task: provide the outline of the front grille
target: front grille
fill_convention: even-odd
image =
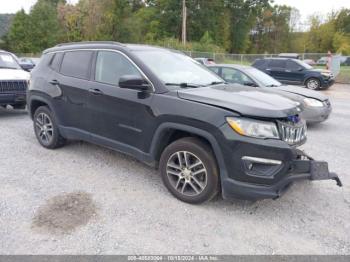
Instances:
[[[0,93],[22,93],[26,91],[27,89],[27,81],[23,80],[9,80],[3,81],[5,80],[1,80],[0,83]]]
[[[283,140],[289,144],[290,145],[299,145],[305,142],[307,133],[306,124],[305,122],[300,120],[298,123],[294,123],[289,121],[278,121],[279,130],[282,141]]]

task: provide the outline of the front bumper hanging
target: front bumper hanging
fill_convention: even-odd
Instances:
[[[310,174],[309,177],[310,180],[334,180],[339,187],[342,187],[342,183],[340,179],[336,173],[330,172],[329,171],[328,167],[328,163],[324,161],[315,161],[312,157],[308,156],[304,151],[298,150],[297,152],[298,156],[297,160],[293,160],[293,173],[306,173]]]

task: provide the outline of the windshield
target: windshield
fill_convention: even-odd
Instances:
[[[140,51],[134,51],[135,55],[144,63],[166,84],[170,86],[191,87],[196,87],[214,84],[224,82],[224,81],[208,69],[198,63],[198,62],[187,56],[182,54],[166,50],[144,50]]]
[[[7,53],[0,53],[0,68],[15,69],[20,69],[20,67],[19,65],[12,55]]]
[[[299,60],[295,60],[297,63],[306,69],[313,69],[313,67],[303,61]]]
[[[270,76],[261,71],[253,67],[251,68],[246,69],[248,73],[265,86],[268,87],[274,87],[281,86],[282,84]]]

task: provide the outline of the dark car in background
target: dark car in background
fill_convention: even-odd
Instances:
[[[332,110],[331,104],[328,97],[318,92],[300,87],[284,85],[265,73],[253,67],[247,66],[227,64],[215,64],[207,67],[229,83],[235,83],[243,85],[256,87],[269,92],[277,93],[298,102],[303,105],[304,110],[300,115],[309,123],[317,123],[327,120]]]
[[[38,60],[38,59],[26,57],[20,57],[22,58],[18,58],[18,61],[22,69],[29,72],[34,68]]]
[[[311,66],[297,59],[285,58],[264,58],[262,59],[256,59],[252,66],[262,71],[271,76],[277,80],[285,84],[298,85],[306,86],[308,88],[312,90],[316,90],[325,89],[329,87],[334,84],[334,76],[330,70],[315,69]]]
[[[199,58],[194,58],[194,60],[195,60],[203,65],[208,65],[215,64],[215,63],[214,59],[210,58],[205,58],[197,57]]]
[[[329,172],[327,163],[314,160],[296,148],[306,142],[306,124],[298,115],[301,110],[295,102],[279,95],[262,92],[255,88],[227,84],[218,76],[189,57],[177,51],[142,45],[122,44],[111,42],[95,42],[91,43],[76,43],[60,45],[45,51],[40,62],[33,71],[28,94],[29,113],[33,120],[34,132],[40,144],[45,148],[54,149],[64,145],[67,139],[83,140],[126,153],[148,164],[159,168],[164,184],[173,195],[179,199],[190,203],[200,203],[213,198],[220,191],[224,198],[237,197],[247,199],[276,198],[280,196],[292,182],[302,179],[316,180],[333,179],[342,185],[337,175]]]
[[[343,62],[340,64],[346,66],[350,66],[350,55],[349,57],[345,57]]]

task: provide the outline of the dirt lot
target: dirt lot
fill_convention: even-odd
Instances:
[[[350,254],[350,130],[350,86],[338,85],[325,92],[330,96],[335,111],[327,122],[309,128],[309,139],[304,149],[315,158],[329,161],[330,168],[339,174],[344,184],[343,188],[337,187],[333,181],[315,182],[304,181],[297,183],[280,199],[254,202],[217,200],[200,206],[188,205],[173,198],[164,188],[156,171],[124,155],[93,145],[77,142],[55,151],[50,151],[39,146],[32,130],[32,123],[25,112],[0,111],[0,182],[0,254],[154,254],[306,254]]]

